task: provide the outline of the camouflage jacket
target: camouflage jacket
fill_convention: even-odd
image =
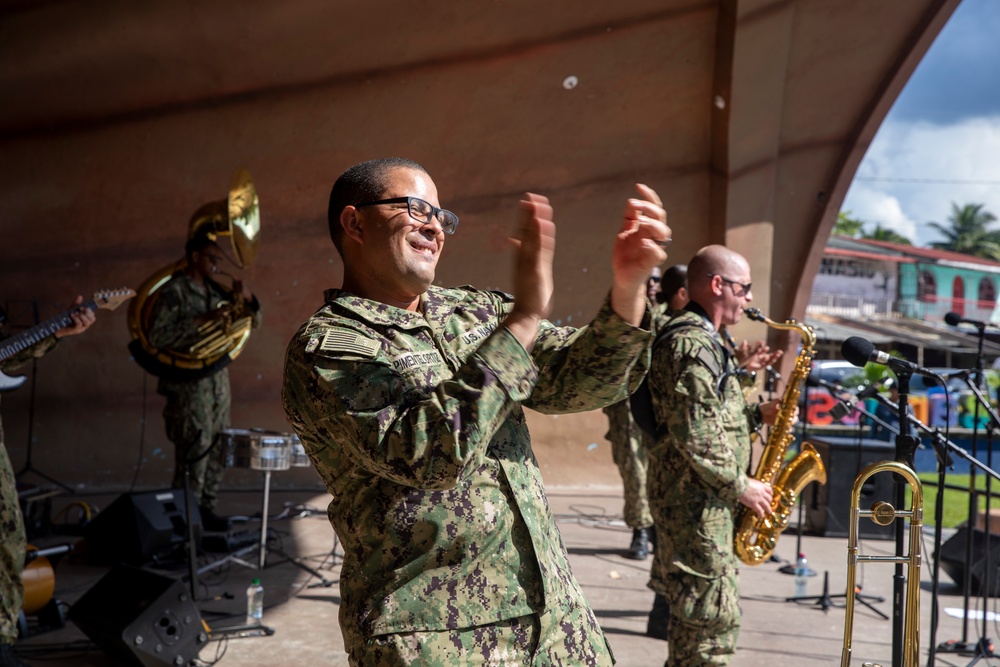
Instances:
[[[50,335],[34,344],[18,352],[4,360],[0,361],[0,369],[4,372],[12,372],[17,370],[33,358],[40,358],[56,347],[60,340],[54,335]],[[7,337],[0,335],[0,341]]]
[[[219,302],[232,302],[232,292],[215,281],[207,280],[204,289],[182,271],[175,274],[158,290],[147,337],[151,345],[159,349],[184,351],[200,340],[196,318],[216,309]],[[208,392],[213,385],[224,383],[228,386],[228,370],[224,368],[217,373],[193,382],[173,382],[160,378],[158,386],[159,393],[181,392],[190,393],[194,385],[204,386]],[[255,297],[248,305],[253,314],[253,327],[257,328],[261,323],[262,318],[258,301]]]
[[[423,315],[333,290],[326,292],[326,304],[298,330],[287,350],[283,395],[284,409],[333,498],[328,515],[343,544],[341,625],[348,648],[368,636],[402,631],[465,628],[524,615],[551,605],[583,602],[545,496],[541,476],[531,447],[522,404],[547,414],[592,410],[622,399],[642,378],[648,364],[649,331],[628,326],[605,304],[593,322],[582,329],[560,328],[543,321],[531,355],[501,324],[513,305],[510,296],[468,288],[431,288],[422,297]]]
[[[671,325],[688,321],[696,326],[682,326],[658,341],[654,347],[649,377],[649,384],[657,422],[666,424],[669,432],[655,444],[650,458],[651,484],[656,487],[656,494],[650,489],[650,500],[662,506],[687,505],[692,506],[719,503],[733,507],[748,485],[747,469],[750,456],[750,433],[752,415],[735,376],[722,376],[736,366],[711,325],[696,308],[683,311],[671,320]],[[653,483],[654,475],[667,482]]]
[[[53,334],[38,342],[16,353],[12,356],[0,361],[0,373],[9,373],[17,370],[33,358],[40,358],[50,351],[55,348],[59,341]],[[3,440],[2,428],[0,428],[0,446],[2,446]],[[7,337],[0,335],[0,341]]]

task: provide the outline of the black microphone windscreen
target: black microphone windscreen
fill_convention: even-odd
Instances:
[[[868,363],[875,348],[874,344],[870,341],[861,337],[853,336],[845,340],[842,345],[841,350],[844,359],[853,365],[863,367]]]
[[[960,324],[962,320],[961,316],[955,312],[949,312],[945,315],[944,320],[947,324],[952,326],[956,326]]]

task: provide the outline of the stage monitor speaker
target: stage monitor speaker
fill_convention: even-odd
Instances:
[[[895,449],[893,444],[882,440],[832,437],[812,438],[807,436],[806,440],[814,445],[819,453],[827,472],[827,481],[825,485],[812,484],[804,490],[802,502],[805,503],[806,517],[805,530],[817,535],[833,537],[847,537],[849,533],[851,512],[851,493],[854,481],[860,472],[871,463],[894,459]],[[869,509],[875,501],[883,500],[894,504],[894,489],[893,476],[888,473],[880,473],[869,478],[862,487],[860,497],[860,508]],[[874,539],[893,539],[895,532],[893,524],[881,526],[866,518],[862,518],[858,525],[859,537]]]
[[[68,618],[106,653],[134,665],[149,667],[164,667],[189,664],[209,640],[201,616],[186,587],[179,581],[156,573],[126,565],[120,565],[111,570],[71,607]]]
[[[988,540],[985,531],[972,528],[972,557],[969,562],[969,570],[966,572],[966,543],[969,536],[969,527],[962,527],[952,537],[942,544],[940,552],[941,567],[963,591],[966,573],[970,576],[970,591],[973,596],[981,596],[989,574],[989,597],[1000,597],[1000,535],[991,533]]]
[[[98,514],[84,529],[87,558],[90,562],[107,564],[124,563],[139,565],[148,562],[157,555],[187,543],[187,518],[183,489],[168,489],[164,490],[120,495],[107,509]],[[196,544],[200,540],[202,529],[200,513],[189,492],[192,503],[192,522]]]

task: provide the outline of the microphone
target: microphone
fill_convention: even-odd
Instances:
[[[929,370],[904,359],[894,357],[885,352],[876,349],[872,341],[853,335],[843,342],[841,349],[844,359],[855,366],[862,367],[869,362],[887,366],[897,373],[914,373],[944,382],[937,374]]]
[[[858,400],[862,400],[873,397],[880,392],[881,389],[885,386],[891,386],[893,382],[892,378],[883,378],[871,384],[859,391],[856,397]]]
[[[957,326],[960,324],[970,324],[981,330],[987,327],[997,326],[990,323],[971,319],[964,318],[955,312],[950,312],[945,315],[944,320],[949,326]]]
[[[838,402],[829,409],[829,414],[835,421],[839,421],[849,414],[852,409],[854,404],[852,400],[843,398],[846,395],[851,395],[852,392],[841,385],[823,379],[813,372],[807,376],[805,383],[807,387],[821,387],[826,389]]]
[[[841,385],[823,379],[813,371],[807,377],[805,383],[807,387],[821,387],[836,393],[850,393],[850,391]]]

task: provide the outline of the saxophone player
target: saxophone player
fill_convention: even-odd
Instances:
[[[737,563],[733,542],[735,510],[740,503],[762,517],[771,510],[772,487],[747,475],[751,449],[750,433],[756,419],[772,425],[778,415],[779,400],[748,406],[734,371],[737,363],[718,332],[723,325],[735,325],[752,299],[750,267],[745,257],[718,244],[700,249],[688,265],[689,304],[673,319],[654,345],[649,380],[656,423],[667,428],[649,453],[649,497],[657,538],[655,566],[649,585],[670,608],[669,657],[664,667],[687,667],[727,665],[735,649],[740,623]]]

